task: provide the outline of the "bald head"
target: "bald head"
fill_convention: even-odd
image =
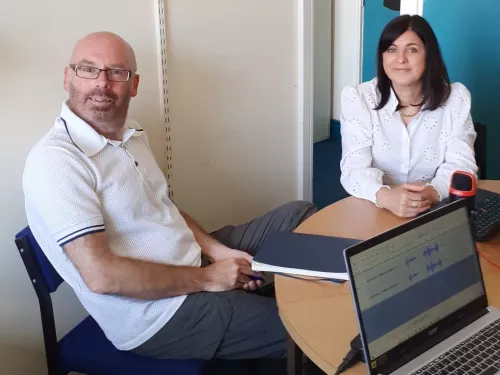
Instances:
[[[116,34],[109,32],[102,31],[89,34],[78,41],[75,46],[70,61],[73,64],[81,64],[82,61],[90,62],[99,61],[107,61],[107,65],[114,65],[118,68],[121,64],[125,69],[137,71],[137,65],[134,51],[130,45],[122,38]]]
[[[97,32],[88,35],[78,41],[74,48],[70,62],[70,66],[65,68],[64,77],[64,88],[69,94],[68,106],[74,113],[85,121],[101,134],[110,139],[120,140],[131,98],[137,96],[139,81],[139,76],[136,72],[137,67],[135,54],[131,46],[118,35],[108,32]],[[96,72],[96,68],[102,70]]]

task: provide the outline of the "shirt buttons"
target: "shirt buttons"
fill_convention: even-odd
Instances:
[[[134,161],[136,167],[137,166],[140,164],[136,161]]]

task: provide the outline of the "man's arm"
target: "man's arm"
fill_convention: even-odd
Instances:
[[[192,231],[197,242],[200,246],[202,250],[202,253],[209,257],[212,260],[216,260],[220,255],[224,255],[230,249],[222,244],[203,230],[201,226],[192,218],[186,213],[182,211],[180,211],[188,226]],[[251,263],[251,256],[249,260]]]
[[[205,232],[201,227],[194,219],[184,212],[180,211],[188,226],[194,234],[195,239],[201,247],[203,253],[213,262],[218,262],[229,259],[239,259],[244,261],[251,267],[253,257],[246,252],[235,249],[232,249],[224,245]],[[243,285],[243,289],[253,291],[262,286],[264,282],[261,277],[261,273],[254,273],[253,276],[257,278]]]
[[[254,274],[247,262],[241,259],[228,259],[203,268],[195,267],[174,266],[150,262],[119,256],[109,250],[106,232],[98,232],[81,237],[67,244],[63,248],[79,272],[87,286],[92,292],[100,294],[112,294],[150,300],[166,298],[203,291],[222,291],[237,288],[241,288],[250,280],[250,276]]]

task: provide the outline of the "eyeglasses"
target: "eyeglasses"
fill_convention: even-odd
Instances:
[[[70,64],[69,67],[74,70],[77,76],[81,78],[88,79],[97,79],[101,72],[105,72],[109,81],[121,82],[125,82],[129,80],[132,74],[132,70],[114,69],[101,69],[89,66],[85,66],[73,64]]]

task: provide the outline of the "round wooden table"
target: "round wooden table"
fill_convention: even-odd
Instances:
[[[358,330],[349,283],[337,284],[326,282],[300,280],[277,275],[275,279],[276,295],[280,316],[292,340],[315,364],[328,374],[333,374],[350,348],[350,341],[358,334]],[[296,232],[323,235],[343,237],[365,240],[406,221],[383,209],[379,209],[369,201],[349,197],[329,206],[310,217],[297,228]],[[500,271],[482,258],[481,263],[489,304],[500,308]],[[478,249],[490,260],[500,266],[500,235],[485,243],[478,243]],[[495,192],[500,193],[500,181],[480,181],[478,187]],[[365,364],[359,363],[344,374],[367,374]],[[290,370],[289,373],[298,374],[299,370]]]

